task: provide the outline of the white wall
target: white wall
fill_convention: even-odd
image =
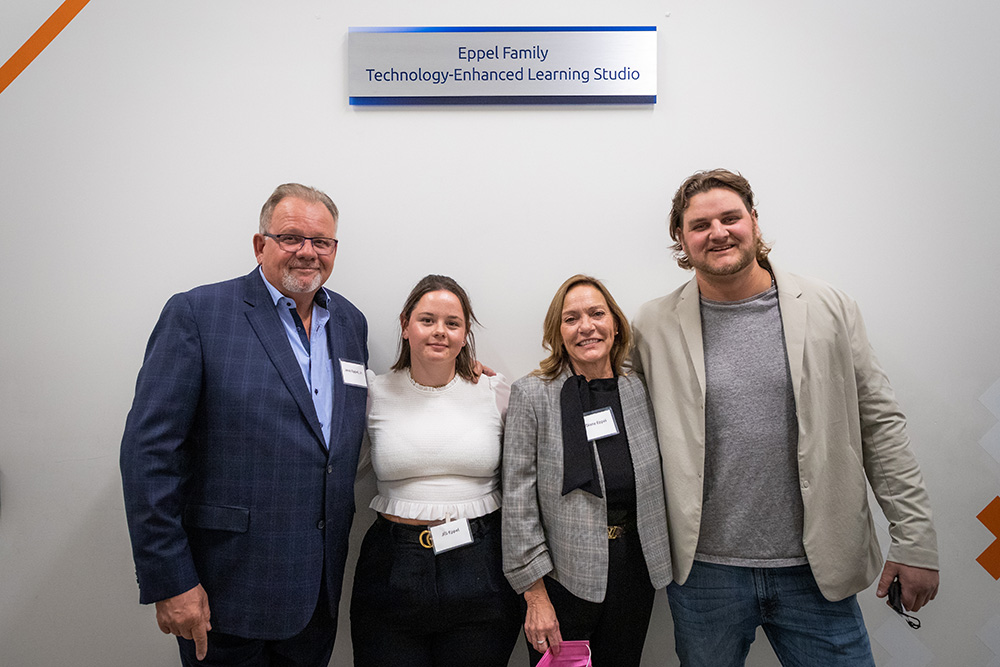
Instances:
[[[330,286],[352,299],[370,318],[372,368],[385,371],[395,348],[395,316],[409,287],[426,272],[450,273],[466,287],[485,326],[479,335],[481,358],[513,378],[529,372],[539,360],[541,319],[555,286],[574,272],[602,276],[628,313],[688,278],[670,261],[665,223],[673,190],[693,170],[722,166],[743,171],[758,190],[761,226],[783,268],[828,279],[860,300],[875,347],[894,381],[928,483],[939,529],[943,571],[940,598],[920,614],[925,629],[909,631],[868,591],[860,595],[879,666],[1000,665],[1000,585],[974,560],[994,539],[974,517],[998,492],[1000,465],[979,443],[1000,445],[997,418],[979,399],[1000,380],[996,181],[1000,180],[1000,47],[995,34],[1000,5],[988,0],[803,3],[790,0],[614,3],[580,0],[482,2],[177,0],[166,4],[94,0],[0,97],[0,229],[2,237],[0,332],[0,665],[175,665],[175,644],[155,628],[152,609],[138,606],[117,470],[118,444],[145,342],[163,302],[174,292],[247,272],[254,264],[250,241],[260,205],[277,183],[298,180],[327,190],[342,209],[340,253]],[[659,45],[658,104],[639,108],[349,108],[346,87],[347,28],[352,25],[657,25]],[[0,62],[6,61],[61,0],[9,0],[0,7]],[[669,615],[660,596],[644,664],[675,664]],[[334,663],[350,664],[345,606]],[[777,664],[763,639],[751,650],[751,666]],[[356,535],[372,520],[367,510],[358,515]]]

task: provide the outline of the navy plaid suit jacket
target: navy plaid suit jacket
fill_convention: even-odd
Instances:
[[[367,323],[359,310],[338,294],[328,291],[330,316],[327,332],[334,369],[334,401],[329,452],[324,445],[321,427],[299,367],[273,303],[257,268],[247,276],[177,294],[168,301],[150,337],[121,445],[121,467],[126,510],[142,604],[175,596],[201,583],[208,594],[213,630],[249,638],[282,639],[301,632],[315,611],[324,571],[331,613],[336,618],[354,505],[353,485],[364,427],[367,389],[343,384],[340,359],[367,365]]]

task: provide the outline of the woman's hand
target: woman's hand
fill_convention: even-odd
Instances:
[[[538,579],[524,594],[527,607],[525,626],[525,635],[531,647],[539,653],[543,653],[548,648],[555,657],[559,655],[562,640],[557,617],[554,608],[549,599],[543,579]]]

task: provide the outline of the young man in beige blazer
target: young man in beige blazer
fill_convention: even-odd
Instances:
[[[652,399],[663,462],[675,583],[668,588],[678,654],[684,666],[742,666],[758,626],[762,626],[783,665],[874,665],[869,641],[855,596],[882,572],[876,595],[886,597],[891,582],[898,576],[905,608],[915,612],[935,596],[938,585],[936,538],[923,479],[910,449],[904,420],[885,374],[872,352],[856,302],[820,281],[781,272],[766,259],[770,249],[761,239],[751,186],[742,176],[723,169],[693,174],[676,192],[669,221],[678,265],[695,271],[694,279],[671,294],[643,305],[637,318],[635,365],[646,381]],[[890,524],[891,545],[884,568],[868,503],[867,481]]]

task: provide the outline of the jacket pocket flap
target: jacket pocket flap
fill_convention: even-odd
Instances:
[[[208,505],[186,505],[184,512],[183,522],[186,526],[207,529],[221,530],[242,533],[247,532],[249,525],[249,508]]]

